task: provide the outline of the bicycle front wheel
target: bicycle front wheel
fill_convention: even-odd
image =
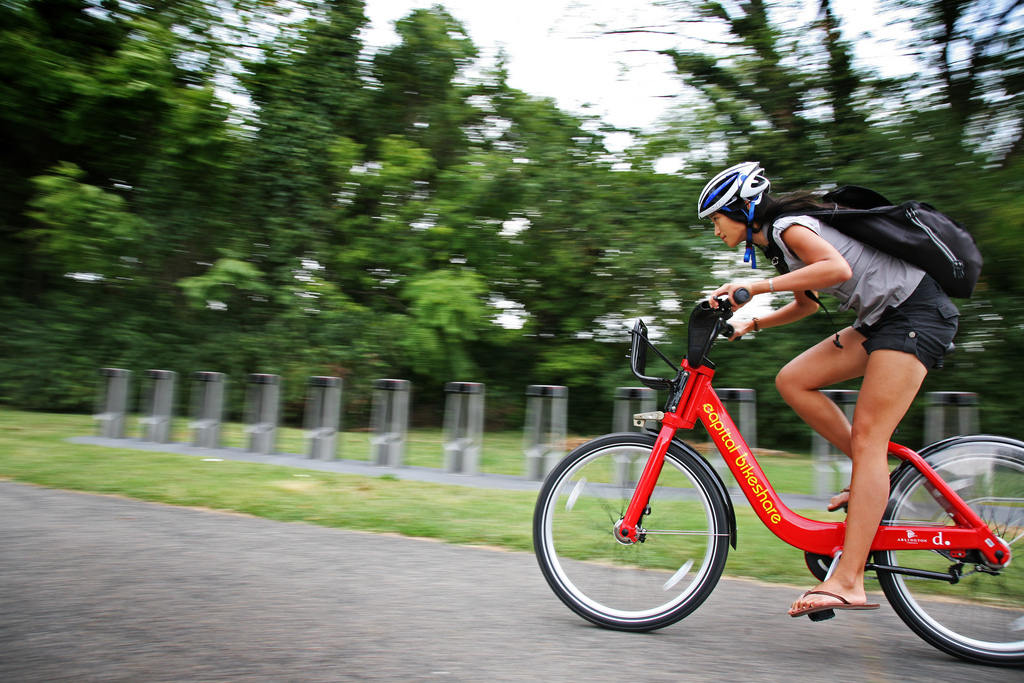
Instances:
[[[727,503],[713,471],[698,455],[677,442],[672,443],[642,523],[644,541],[626,546],[616,540],[613,527],[623,517],[654,444],[653,435],[624,433],[598,438],[574,450],[556,466],[543,485],[534,516],[534,548],[543,573],[555,593],[573,611],[595,624],[620,630],[643,631],[660,628],[680,620],[699,606],[708,596],[720,578],[726,561],[730,533]]]
[[[998,570],[953,557],[949,552],[903,550],[875,553],[878,563],[945,573],[952,568],[963,573],[957,584],[879,572],[879,581],[894,610],[912,630],[933,646],[967,661],[1008,665],[1024,663],[1024,443],[991,437],[964,437],[947,443],[925,457],[928,462],[962,499],[1011,547],[1011,564]],[[909,469],[894,481],[884,524],[933,526],[937,535],[953,521],[930,491],[928,483],[917,470]]]

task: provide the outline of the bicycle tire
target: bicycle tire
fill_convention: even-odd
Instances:
[[[570,452],[548,475],[538,498],[534,516],[534,547],[543,574],[556,595],[576,614],[600,626],[625,631],[649,631],[673,624],[695,610],[710,594],[720,578],[726,562],[731,529],[728,507],[715,473],[697,453],[680,442],[672,442],[647,512],[640,523],[647,531],[644,542],[624,546],[615,539],[613,526],[624,514],[656,438],[648,433],[611,434],[591,441]]]
[[[983,571],[978,564],[965,564],[960,580],[955,584],[879,571],[878,578],[886,597],[900,618],[925,641],[949,654],[974,663],[1005,665],[1024,665],[1024,443],[1000,437],[956,437],[928,450],[924,458],[1011,548],[1011,563],[996,574]],[[915,468],[906,467],[893,478],[891,493],[883,524],[897,525],[934,526],[936,535],[953,521],[929,492],[925,479]],[[878,564],[946,572],[959,562],[947,553],[927,550],[900,550],[874,553]]]

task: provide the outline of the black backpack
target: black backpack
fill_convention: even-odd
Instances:
[[[950,297],[967,298],[971,296],[979,278],[983,260],[973,237],[964,226],[928,204],[914,201],[894,205],[882,195],[869,189],[855,186],[844,186],[824,195],[821,202],[834,205],[820,210],[802,211],[797,214],[814,216],[847,235],[872,247],[917,266],[932,276]],[[765,253],[780,272],[788,271],[781,248],[775,243],[773,231],[769,228],[766,233],[769,243]]]

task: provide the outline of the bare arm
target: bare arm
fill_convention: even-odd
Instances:
[[[805,226],[797,224],[789,227],[783,234],[786,245],[807,265],[797,270],[765,280],[752,283],[727,283],[714,292],[712,297],[727,293],[731,299],[738,288],[745,287],[754,295],[771,292],[793,291],[795,296],[793,301],[758,320],[758,329],[788,324],[812,314],[819,306],[803,293],[808,290],[813,291],[843,283],[853,275],[850,265],[832,245],[819,235]],[[754,329],[753,320],[735,324],[736,332],[734,339]]]
[[[794,300],[764,316],[757,319],[757,326],[758,330],[784,325],[794,322],[810,315],[818,310],[818,304],[813,301],[802,291],[794,292]],[[735,333],[730,339],[736,339],[754,330],[754,320],[733,322]]]
[[[787,291],[802,292],[806,290],[815,291],[840,284],[853,277],[850,265],[832,245],[812,230],[802,225],[796,224],[786,229],[782,236],[786,244],[807,266],[773,278],[772,285],[775,291]],[[747,286],[752,295],[766,293],[771,289],[766,279]]]

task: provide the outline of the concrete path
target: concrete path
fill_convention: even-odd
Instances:
[[[239,515],[54,490],[0,480],[0,681],[12,683],[118,681],[248,681],[530,681],[559,682],[648,681],[864,682],[966,680],[981,683],[1019,679],[1019,672],[969,665],[942,654],[914,636],[885,605],[878,612],[845,614],[819,625],[783,613],[798,589],[725,579],[702,608],[676,625],[650,634],[626,634],[593,627],[566,610],[546,585],[532,555],[272,521]]]

